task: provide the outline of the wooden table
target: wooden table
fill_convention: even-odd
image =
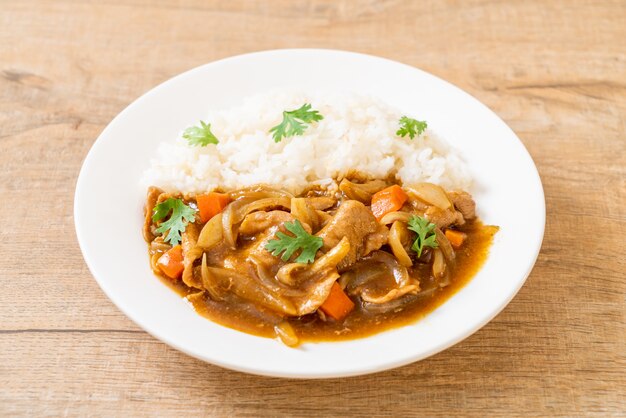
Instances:
[[[114,0],[87,2],[0,1],[0,242],[0,415],[5,416],[367,416],[626,416],[626,261],[626,2],[590,2],[386,1],[234,1]],[[84,156],[107,123],[136,97],[179,72],[216,59],[252,51],[287,47],[325,47],[371,53],[408,63],[453,82],[488,105],[513,128],[533,156],[544,183],[548,215],[543,248],[533,272],[520,293],[496,319],[462,343],[419,363],[369,376],[321,381],[301,381],[249,376],[200,362],[159,342],[134,325],[102,293],[86,267],[76,241],[72,217],[74,185]]]

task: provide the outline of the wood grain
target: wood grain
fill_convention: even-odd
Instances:
[[[622,1],[530,1],[505,3],[485,1],[206,1],[5,1],[0,1],[0,207],[3,221],[0,230],[0,415],[5,416],[449,416],[626,416],[626,238],[626,4]],[[480,331],[454,347],[419,363],[369,376],[321,381],[298,381],[249,376],[205,364],[169,348],[137,328],[101,292],[85,266],[74,235],[72,211],[74,184],[83,159],[103,127],[137,96],[179,72],[216,59],[252,51],[288,47],[323,47],[351,50],[383,56],[413,65],[453,82],[487,104],[516,131],[536,161],[545,189],[548,216],[543,248],[530,279],[506,310]]]

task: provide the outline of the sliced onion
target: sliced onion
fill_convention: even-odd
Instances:
[[[401,211],[395,211],[397,212],[392,212],[388,213],[381,218],[380,223],[384,225],[392,224],[393,223],[397,221],[401,221],[407,223],[412,216],[414,216],[410,213]]]
[[[283,266],[278,270],[276,277],[280,282],[292,286],[296,286],[299,278],[304,280],[320,273],[335,269],[339,263],[348,253],[350,249],[349,241],[347,237],[343,237],[339,243],[324,255],[315,260],[313,264],[295,263],[290,263]]]
[[[221,242],[223,238],[223,234],[222,213],[219,213],[210,219],[203,227],[199,235],[197,245],[202,248],[206,250],[210,250],[216,246]]]
[[[280,206],[290,209],[291,199],[287,197],[269,197],[256,200],[248,196],[234,201],[227,205],[222,214],[223,237],[228,244],[232,249],[236,249],[235,245],[237,238],[237,225],[242,222],[246,215],[254,211]]]
[[[399,221],[395,221],[392,225],[389,233],[388,242],[391,248],[394,255],[400,264],[406,267],[409,267],[413,265],[412,261],[404,247],[403,243],[408,233],[407,229],[405,224]]]
[[[358,185],[361,189],[373,194],[385,188],[389,185],[386,181],[380,179],[376,179],[374,180],[370,180],[363,183],[359,183]]]
[[[291,198],[291,214],[303,224],[307,224],[311,227],[312,233],[316,233],[319,230],[320,226],[319,218],[314,208],[310,206],[305,198]]]
[[[360,202],[365,204],[369,204],[372,197],[372,193],[367,191],[358,184],[352,182],[344,178],[340,183],[339,188],[349,199],[356,200]]]
[[[323,322],[327,322],[328,320],[325,313],[320,309],[319,308],[316,312],[318,316]]]
[[[150,264],[151,268],[155,273],[162,274],[162,272],[157,263],[159,258],[164,254],[162,253],[156,253],[151,255],[150,260]]]
[[[416,293],[419,289],[419,285],[415,284],[410,284],[405,286],[391,290],[386,294],[382,296],[373,296],[369,295],[369,292],[363,292],[361,295],[362,300],[369,303],[378,304],[383,304],[388,303],[401,297],[412,292]]]
[[[190,294],[185,297],[191,304],[195,306],[196,304],[200,302],[204,302],[205,292],[206,291],[202,291]]]
[[[406,286],[410,284],[410,278],[407,269],[403,266],[390,254],[384,251],[374,251],[368,259],[373,261],[377,261],[385,264],[392,273],[397,284],[401,287]]]
[[[292,198],[293,196],[292,194],[286,191],[277,189],[267,185],[255,185],[236,190],[228,193],[232,200],[237,200],[241,198],[250,198],[254,200],[271,197],[279,197]]]
[[[199,289],[203,288],[201,281],[194,274],[194,270],[193,263],[203,255],[203,250],[199,247],[194,247],[188,251],[184,251],[184,258],[183,262],[184,268],[182,276],[182,280],[187,286]]]
[[[355,279],[356,275],[355,271],[354,270],[350,270],[341,274],[341,275],[338,281],[339,286],[344,290],[346,289],[351,282]]]
[[[274,327],[274,331],[277,337],[286,345],[290,347],[296,347],[299,343],[299,339],[290,323],[286,321],[282,321]]]
[[[441,228],[436,227],[435,230],[436,239],[438,244],[438,248],[440,248],[445,258],[449,263],[453,263],[455,259],[455,253],[448,239],[445,235],[440,229]]]
[[[448,274],[448,270],[447,269],[443,277],[441,278],[438,283],[438,286],[441,288],[448,286],[451,282],[450,278],[450,274]]]
[[[365,310],[372,313],[381,314],[393,311],[397,311],[402,309],[414,301],[416,297],[412,294],[408,294],[383,304],[372,303],[368,302],[364,302],[362,305]]]
[[[280,287],[274,279],[274,275],[269,272],[267,267],[254,255],[249,255],[248,260],[256,270],[257,276],[261,284],[265,287],[275,292],[280,292]]]
[[[368,265],[368,260],[364,260],[360,262],[360,268],[355,268],[356,264],[353,269],[343,274],[345,275],[352,272],[354,276],[350,276],[345,279],[346,283],[346,287],[350,295],[356,295],[360,294],[362,287],[371,281],[375,280],[382,276],[389,273],[389,269],[386,265],[376,262],[370,262]],[[364,263],[366,267],[362,267]]]
[[[419,282],[410,278],[407,269],[403,266],[390,254],[383,251],[376,251],[370,256],[360,261],[357,265],[353,266],[354,276],[348,276],[345,280],[349,294],[354,295],[359,295],[364,302],[376,304],[386,304],[397,299],[401,298],[405,295],[419,291]],[[390,273],[392,274],[396,282],[397,286],[388,291],[385,295],[379,296],[373,295],[371,289],[363,288],[368,283],[378,279],[381,275],[385,275]]]
[[[379,297],[371,296],[366,292],[361,293],[361,298],[366,302],[383,304],[403,296],[408,293],[419,291],[419,283],[410,279],[406,268],[398,263],[398,261],[389,254],[383,251],[378,251],[373,255],[372,259],[376,259],[387,265],[391,270],[398,285],[398,288],[392,289],[386,294]]]
[[[442,252],[439,248],[435,248],[433,252],[433,256],[432,271],[433,275],[436,279],[440,279],[444,276],[446,268],[446,263]]]
[[[296,275],[306,270],[308,265],[303,263],[288,263],[281,267],[278,271],[276,275],[276,279],[282,283],[291,286],[296,286]]]
[[[334,247],[321,257],[314,261],[310,268],[310,272],[319,272],[326,269],[334,269],[346,256],[350,250],[350,243],[347,237],[344,236],[337,245],[334,246]]]
[[[201,273],[202,283],[204,288],[209,294],[213,300],[218,301],[223,300],[223,296],[218,290],[214,277],[212,277],[208,269],[206,253],[204,253],[202,257],[201,269]]]
[[[404,187],[410,197],[415,198],[437,207],[443,210],[447,210],[451,208],[452,204],[443,189],[439,186],[431,183],[424,182],[422,183],[418,183],[414,185]]]
[[[257,200],[247,205],[242,207],[239,211],[235,212],[234,223],[240,223],[245,217],[248,214],[255,211],[268,209],[274,207],[282,207],[290,210],[291,204],[291,198],[283,197],[271,197]]]
[[[169,244],[164,242],[162,236],[155,238],[154,240],[150,242],[150,250],[153,252],[165,252],[172,248],[173,247]]]
[[[261,261],[257,257],[250,255],[247,260],[253,265],[256,271],[258,279],[261,285],[278,294],[285,296],[302,296],[306,293],[299,289],[286,286],[275,277]]]
[[[362,305],[365,310],[375,313],[384,313],[392,311],[397,311],[412,303],[418,299],[429,297],[440,288],[436,286],[425,290],[420,290],[416,293],[412,293],[410,292],[398,298],[382,304],[380,304],[365,302]]]
[[[222,212],[222,234],[225,241],[232,249],[236,249],[235,242],[235,236],[233,232],[233,219],[236,206],[241,206],[250,202],[250,200],[244,198],[244,199],[237,200],[228,204]]]
[[[321,210],[316,210],[316,213],[318,217],[319,221],[320,228],[323,228],[327,223],[329,221],[332,219],[332,215],[328,213]]]

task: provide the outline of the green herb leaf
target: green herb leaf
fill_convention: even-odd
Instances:
[[[311,104],[307,103],[298,109],[290,111],[283,111],[283,121],[278,125],[271,128],[269,132],[273,134],[273,138],[276,143],[280,142],[284,138],[303,134],[307,126],[304,124],[309,124],[313,122],[322,120],[323,116],[316,110],[311,110]]]
[[[406,116],[402,116],[399,121],[400,127],[396,133],[397,136],[404,137],[409,134],[410,139],[414,139],[416,135],[418,136],[422,134],[427,127],[427,121],[419,121],[415,119],[410,118]]]
[[[293,237],[282,232],[276,232],[277,239],[270,240],[265,246],[266,250],[270,251],[272,255],[279,256],[281,252],[283,253],[281,259],[287,262],[296,251],[301,250],[300,255],[294,260],[299,263],[309,263],[313,262],[316,254],[323,244],[322,238],[309,234],[303,227],[299,220],[284,223],[286,229],[294,235]]]
[[[211,125],[204,122],[200,120],[200,126],[193,126],[189,127],[184,131],[183,136],[188,142],[192,146],[206,146],[210,144],[218,144],[218,140],[216,136],[211,132]]]
[[[412,246],[412,250],[416,252],[418,257],[421,257],[424,247],[437,248],[438,246],[434,230],[436,226],[435,224],[431,223],[425,218],[417,216],[412,216],[408,222],[408,229],[417,233],[417,237]]]
[[[188,206],[180,199],[170,198],[154,207],[152,219],[155,222],[162,220],[171,212],[169,219],[161,224],[156,231],[160,233],[166,233],[164,240],[175,246],[181,242],[181,233],[185,231],[187,224],[194,221],[196,210]]]

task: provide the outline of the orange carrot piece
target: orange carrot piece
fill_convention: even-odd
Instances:
[[[374,194],[371,201],[371,210],[375,217],[380,221],[381,218],[388,213],[401,209],[408,198],[408,196],[399,185],[393,185]]]
[[[444,234],[448,239],[449,240],[451,245],[456,249],[460,248],[463,244],[467,236],[466,234],[462,232],[449,229],[446,229]]]
[[[343,320],[354,308],[354,304],[350,298],[346,294],[336,281],[332,287],[328,297],[320,307],[321,310],[327,315],[336,320]]]
[[[184,269],[182,248],[180,244],[172,248],[166,252],[158,259],[157,264],[158,266],[164,274],[173,279],[179,279]]]
[[[231,201],[230,197],[226,194],[213,192],[206,194],[197,196],[196,200],[201,220],[204,224],[207,222],[213,217],[223,211],[223,210]]]

